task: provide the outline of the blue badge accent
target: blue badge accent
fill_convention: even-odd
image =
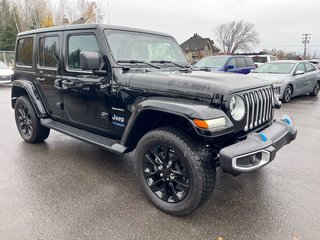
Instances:
[[[268,138],[266,137],[267,136],[262,133],[259,133],[259,137],[260,136],[262,141],[265,142],[267,142]]]
[[[112,121],[114,122],[111,123],[117,126],[124,127],[126,125],[124,123],[120,123]]]
[[[291,125],[291,120],[288,118],[284,118],[283,121],[287,123],[289,125]]]

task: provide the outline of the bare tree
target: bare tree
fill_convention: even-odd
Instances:
[[[238,50],[250,51],[251,47],[256,45],[260,43],[259,34],[256,30],[254,25],[250,23],[247,23],[242,20],[238,22],[234,21],[229,23],[218,25],[215,31],[217,37],[217,41],[220,45],[225,54],[230,54],[234,53]]]

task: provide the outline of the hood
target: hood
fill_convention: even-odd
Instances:
[[[248,75],[255,78],[267,81],[268,83],[277,84],[280,82],[284,82],[285,80],[290,78],[291,75],[289,74],[281,74],[263,73],[249,73]]]
[[[129,83],[130,87],[137,88],[165,93],[172,93],[181,95],[181,96],[212,99],[213,95],[218,93],[224,95],[224,100],[232,93],[250,89],[265,86],[270,84],[258,79],[245,75],[239,74],[212,72],[194,71],[190,73],[185,73],[177,71],[152,71],[154,72],[137,73],[133,73]]]
[[[6,69],[0,69],[0,76],[4,76],[13,75],[14,74],[13,70],[9,68],[4,68]]]

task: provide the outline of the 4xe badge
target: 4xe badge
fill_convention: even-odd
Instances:
[[[124,125],[124,117],[116,116],[118,115],[113,114],[112,119],[112,123],[115,125],[119,126],[124,127],[125,123]]]

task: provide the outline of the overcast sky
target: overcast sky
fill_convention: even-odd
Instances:
[[[308,46],[308,53],[313,56],[315,52],[320,59],[320,0],[232,0],[100,0],[100,5],[104,8],[106,13],[104,22],[108,24],[107,7],[108,1],[110,16],[110,24],[134,27],[163,32],[173,35],[180,44],[196,33],[203,37],[209,37],[215,41],[214,30],[217,25],[235,20],[243,20],[254,24],[260,35],[261,43],[254,50],[259,51],[265,48],[270,49],[282,49],[286,51],[296,51],[298,54],[303,52],[302,33],[311,33],[310,43]]]

